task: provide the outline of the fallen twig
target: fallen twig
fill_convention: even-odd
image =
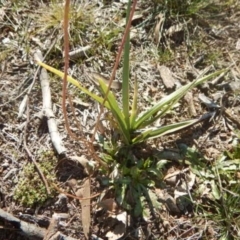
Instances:
[[[59,188],[56,184],[52,183],[53,187],[60,193],[62,193],[69,197],[74,198],[72,199],[77,199],[81,201],[83,200],[92,199],[100,195],[102,193],[98,193],[93,195],[89,197],[80,197],[70,194],[66,192],[65,192]]]
[[[43,104],[42,113],[47,119],[48,127],[51,139],[54,146],[58,154],[62,154],[66,151],[62,143],[55,119],[54,113],[53,113],[52,109],[52,105],[50,87],[47,71],[43,68],[41,68],[40,75],[40,82],[42,90]],[[43,57],[40,50],[37,50],[34,55],[34,58],[38,61],[42,61]]]
[[[74,238],[70,237],[63,234],[58,231],[55,233],[51,235],[47,234],[50,232],[45,229],[40,227],[39,227],[34,224],[23,221],[15,217],[11,214],[1,209],[0,210],[0,217],[9,222],[14,226],[16,230],[18,230],[20,234],[31,239],[36,240],[40,239],[55,240],[59,239],[64,240],[77,240]],[[53,214],[53,217],[52,222],[58,221],[60,216],[61,219],[62,214]]]
[[[46,233],[46,229],[42,228],[39,227],[33,224],[25,222],[15,217],[9,213],[1,209],[0,210],[0,218],[2,218],[9,222],[18,230],[21,235],[26,236],[31,239],[37,240],[38,239],[43,239]]]
[[[35,83],[40,70],[40,66],[38,66],[33,78],[33,80],[31,84],[27,90],[27,92],[22,101],[19,107],[18,118],[22,117],[23,114],[26,108],[27,100],[28,99],[31,92]],[[47,52],[43,58],[43,61],[49,53],[51,51],[55,44],[57,40],[56,38],[51,45]],[[25,91],[22,92],[24,93],[22,93],[18,96],[14,100],[16,99],[25,93]]]

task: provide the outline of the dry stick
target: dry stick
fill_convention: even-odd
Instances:
[[[51,92],[50,89],[49,78],[46,69],[42,68],[40,72],[40,77],[39,75],[41,85],[43,102],[42,113],[47,119],[47,121],[50,137],[53,145],[59,155],[64,153],[66,151],[64,147],[59,133],[54,114],[52,108]],[[38,61],[42,62],[42,55],[40,51],[41,50],[37,50],[34,55],[35,60]]]
[[[65,149],[62,143],[60,136],[58,132],[57,126],[52,108],[51,96],[49,80],[48,76],[47,71],[39,66],[34,76],[34,80],[35,79],[41,68],[39,79],[40,77],[40,82],[42,90],[43,105],[42,114],[43,115],[47,117],[48,123],[48,127],[52,143],[54,146],[59,155],[65,152]],[[40,50],[35,51],[34,56],[35,60],[43,62],[47,56],[54,46],[57,40],[55,39],[48,50],[44,56],[42,56],[42,54]],[[56,30],[54,30],[53,35],[55,31]]]
[[[19,230],[21,235],[27,236],[28,238],[36,240],[37,239],[43,239],[44,236],[46,232],[46,229],[42,228],[39,227],[34,224],[28,223],[21,220],[15,217],[9,213],[1,209],[0,210],[0,218],[2,218],[11,223],[16,229],[14,230]]]
[[[14,230],[19,231],[20,234],[24,236],[28,237],[28,239],[36,240],[41,239],[41,240],[46,236],[47,230],[44,228],[39,227],[34,224],[23,221],[15,217],[11,214],[1,209],[0,210],[0,218],[1,218],[11,223],[15,228]],[[70,237],[67,236],[59,232],[56,233],[56,237],[54,236],[50,239],[52,240],[56,239],[69,240],[77,240],[77,239]],[[12,227],[11,230],[13,230]]]
[[[32,83],[31,84],[28,88],[29,89],[25,90],[16,97],[12,99],[11,99],[7,102],[13,101],[20,97],[21,96],[25,93],[26,90],[27,92],[25,96],[24,98],[25,99],[25,97],[28,98],[29,98],[29,96],[36,81],[38,74],[40,70],[41,66],[38,66],[36,71],[35,72]],[[25,111],[27,100],[24,101],[24,99],[21,104],[20,105],[22,109],[19,109],[18,118],[22,116],[23,112]],[[57,40],[56,38],[55,38],[48,50],[44,56],[41,60],[43,62],[47,56],[53,48]],[[57,30],[54,30],[53,33],[54,35],[54,32]]]
[[[67,196],[75,199],[82,200],[92,199],[100,195],[100,193],[98,193],[92,196],[86,198],[82,198],[68,193],[63,191],[64,190],[62,190],[54,183],[52,183],[53,187],[59,192],[66,195]]]
[[[91,140],[93,141],[95,135],[98,128],[99,122],[100,122],[100,118],[103,112],[104,104],[106,102],[108,93],[109,93],[113,80],[115,77],[118,65],[119,65],[120,60],[123,49],[127,36],[129,33],[130,28],[132,19],[134,14],[137,2],[137,0],[134,0],[130,14],[127,24],[125,29],[123,38],[122,39],[116,59],[115,63],[110,80],[109,81],[108,89],[107,90],[103,101],[101,105],[99,114],[97,120],[94,130],[93,135]]]
[[[34,157],[31,153],[27,146],[27,129],[29,121],[29,117],[30,113],[29,108],[29,99],[27,99],[27,117],[26,124],[24,130],[24,147],[30,159],[31,159],[35,166],[41,178],[45,185],[48,195],[52,194],[51,193],[49,186],[45,177],[40,168],[39,168],[37,163]]]

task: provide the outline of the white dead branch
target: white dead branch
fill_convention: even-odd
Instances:
[[[29,239],[36,240],[40,240],[44,239],[49,240],[55,240],[59,239],[66,240],[76,240],[76,239],[65,235],[58,231],[58,223],[61,218],[66,218],[67,214],[53,214],[48,230],[44,228],[39,227],[34,223],[29,223],[19,219],[15,217],[11,214],[1,209],[0,210],[0,218],[1,218],[10,223],[15,227],[14,230],[18,230],[20,234],[28,238]]]
[[[50,135],[53,144],[58,154],[62,154],[66,151],[62,143],[60,135],[58,131],[58,130],[54,114],[52,108],[51,94],[49,80],[47,72],[44,68],[42,68],[39,75],[42,92],[43,101],[42,114],[44,116],[47,118],[47,122]],[[34,55],[34,59],[39,61],[43,61],[43,57],[41,51],[37,50]]]
[[[5,212],[4,210],[0,209],[0,218],[2,218],[9,222],[18,229],[20,234],[24,236],[26,236],[31,239],[43,239],[43,238],[46,233],[46,229],[42,228],[39,227],[34,224],[31,224],[23,221],[15,217],[9,213]]]

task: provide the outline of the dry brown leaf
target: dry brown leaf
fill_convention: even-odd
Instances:
[[[77,187],[77,180],[73,178],[71,179],[69,179],[66,183],[66,185],[72,188],[73,189]]]
[[[160,43],[162,36],[163,27],[165,19],[165,15],[162,13],[161,13],[155,18],[159,20],[158,21],[155,28],[154,33],[154,39],[156,44],[158,45]]]
[[[106,211],[113,212],[111,213],[116,213],[118,209],[118,206],[116,202],[113,198],[108,198],[110,199],[105,199],[98,203],[98,206],[102,208]]]
[[[132,19],[132,22],[137,20],[141,20],[143,18],[143,14],[135,12],[135,13]],[[124,27],[126,24],[126,19],[124,18],[121,20],[120,21],[118,24],[119,26]]]
[[[78,157],[80,156],[71,156],[68,158],[79,163],[82,165],[86,174],[91,175],[91,174],[93,170],[89,163],[89,161],[83,154],[82,156]]]
[[[166,192],[164,196],[165,198],[165,204],[170,213],[175,214],[179,214],[180,212],[180,211],[176,203],[176,201],[171,195]]]
[[[195,183],[196,177],[196,175],[190,171],[188,174],[185,174],[185,182],[184,180],[180,186],[182,188],[177,189],[177,187],[174,191],[174,198],[177,199],[179,197],[184,196],[189,194],[189,192],[193,187]],[[185,169],[186,170],[189,168]]]
[[[106,78],[98,73],[94,72],[86,72],[86,75],[88,79],[92,81],[92,82],[98,86],[99,86],[99,79],[100,79],[107,85],[109,85],[110,81]],[[114,89],[118,90],[121,89],[122,85],[121,83],[116,80],[114,80],[113,82],[112,80],[111,88]]]
[[[91,105],[91,103],[88,103],[84,102],[79,98],[77,98],[73,100],[73,102],[79,105],[86,107],[90,107]]]
[[[167,29],[169,30],[166,31],[166,35],[171,37],[172,35],[173,37],[174,33],[178,32],[183,31],[183,26],[184,28],[183,24],[176,24],[174,25]]]
[[[190,171],[188,175],[186,176],[187,180],[186,178],[187,182],[187,187],[189,191],[192,190],[193,187],[195,183],[196,179],[196,175],[192,172]]]
[[[87,200],[80,200],[80,202],[82,210],[82,221],[83,231],[86,238],[87,239],[89,239],[90,224],[91,220],[90,211],[90,199],[85,199]],[[78,197],[89,198],[90,198],[90,180],[88,177],[83,184],[82,188],[77,191],[76,194]]]
[[[198,115],[197,114],[194,103],[193,99],[193,95],[192,92],[187,92],[185,96],[184,95],[184,100],[187,102],[188,106],[188,110],[191,117],[194,116]]]
[[[79,162],[85,169],[87,166],[88,161],[84,155],[80,156],[81,157],[77,156],[70,156],[69,158],[74,161]]]
[[[169,68],[163,65],[162,66],[158,66],[158,69],[160,73],[160,75],[166,88],[173,88],[175,84],[175,82],[173,78],[172,74]]]

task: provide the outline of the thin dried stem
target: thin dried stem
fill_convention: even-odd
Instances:
[[[70,103],[70,106],[73,112],[75,121],[77,121],[74,113],[73,106],[70,96],[68,95],[67,86],[67,73],[69,66],[69,37],[68,33],[69,19],[68,14],[69,16],[70,0],[66,0],[64,11],[64,23],[63,27],[64,33],[64,57],[65,55],[64,62],[64,73],[62,89],[62,106],[65,123],[67,131],[70,136],[71,137],[76,140],[83,141],[86,146],[90,151],[91,154],[99,163],[107,168],[107,164],[102,161],[96,154],[93,146],[92,141],[90,142],[85,139],[83,135],[81,138],[78,137],[71,131],[67,115],[66,108],[66,102],[67,96]]]

